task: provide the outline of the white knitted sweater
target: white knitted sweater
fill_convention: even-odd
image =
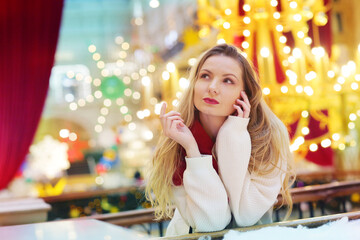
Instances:
[[[186,162],[186,169],[183,176],[183,186],[173,186],[174,199],[176,207],[175,213],[167,229],[166,236],[170,236],[188,234],[190,225],[195,232],[207,232],[223,230],[230,222],[232,213],[237,226],[250,226],[255,224],[271,209],[277,198],[284,176],[280,176],[280,170],[276,168],[268,175],[259,176],[248,172],[248,167],[251,151],[251,142],[247,127],[249,120],[234,116],[229,116],[219,131],[216,140],[216,150],[219,169],[219,176],[212,166],[212,155],[205,155],[195,158],[185,158]],[[282,169],[286,169],[286,164],[284,160]]]

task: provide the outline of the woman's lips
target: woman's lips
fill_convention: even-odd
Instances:
[[[211,98],[205,98],[202,100],[206,103],[211,104],[218,104],[220,103],[216,100]]]

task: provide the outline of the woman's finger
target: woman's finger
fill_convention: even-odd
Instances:
[[[180,113],[175,111],[171,111],[163,115],[164,118],[167,118],[171,116],[176,116],[174,115],[179,116],[180,116]]]
[[[245,91],[241,91],[241,95],[246,104],[247,104],[250,110],[251,106],[248,98]]]
[[[243,101],[239,101],[239,104],[241,104],[243,111],[244,114],[243,115],[244,118],[248,118],[250,114],[250,109],[248,105]]]
[[[239,108],[241,107],[235,104],[233,106],[236,110],[238,114],[237,116],[239,117],[243,117],[243,112],[241,108]]]

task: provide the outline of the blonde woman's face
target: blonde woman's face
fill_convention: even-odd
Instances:
[[[194,88],[194,103],[196,107],[200,112],[202,114],[225,117],[231,115],[235,110],[233,106],[236,102],[235,102],[240,96],[241,91],[244,90],[244,85],[242,77],[242,69],[237,61],[230,57],[219,55],[212,56],[207,59],[199,70],[198,78],[196,80]]]

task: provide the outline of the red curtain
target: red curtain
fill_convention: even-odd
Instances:
[[[33,0],[29,1],[19,0],[2,0],[0,3],[0,189],[5,188],[13,178],[28,152],[40,119],[46,97],[49,84],[49,79],[54,60],[63,6],[63,0]]]

